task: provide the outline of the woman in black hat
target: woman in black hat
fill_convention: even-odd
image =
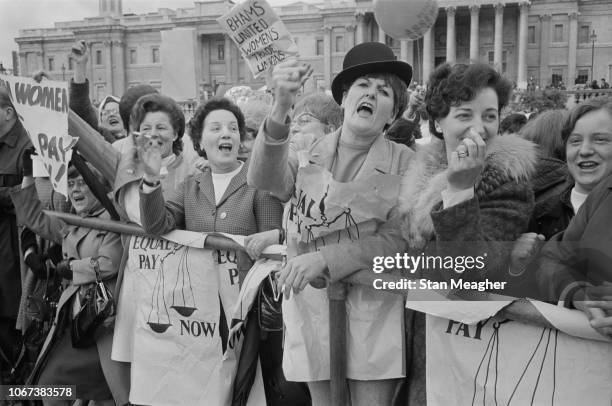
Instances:
[[[389,141],[383,135],[384,130],[402,113],[407,101],[407,89],[412,73],[411,65],[397,60],[391,49],[380,43],[362,43],[347,52],[342,69],[331,85],[335,101],[344,109],[343,127],[303,148],[289,142],[290,123],[289,114],[298,91],[311,73],[310,68],[292,60],[281,63],[274,68],[275,103],[254,146],[248,176],[249,184],[273,193],[289,203],[286,221],[288,262],[280,273],[279,284],[284,286],[283,316],[286,327],[283,366],[287,380],[308,382],[314,405],[330,404],[329,324],[327,291],[309,286],[313,275],[325,275],[327,268],[345,260],[334,248],[337,244],[354,242],[374,233],[379,223],[386,220],[397,201],[400,178],[407,166],[412,153],[407,147]],[[382,295],[362,287],[350,287],[347,298],[348,322],[348,357],[347,374],[353,405],[390,404],[396,385],[405,374],[403,358],[403,299],[394,295]],[[326,286],[323,280],[316,279],[318,287]]]

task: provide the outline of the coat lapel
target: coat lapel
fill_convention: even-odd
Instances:
[[[326,135],[322,137],[311,146],[309,153],[310,163],[318,165],[330,171],[331,171],[337,148],[341,129],[339,129],[334,132]]]
[[[246,162],[242,167],[238,174],[233,177],[230,182],[218,205],[216,206],[221,206],[229,197],[244,185],[248,182],[246,177],[248,168]]]
[[[390,142],[381,134],[374,142],[370,148],[363,164],[356,176],[355,179],[360,179],[368,176],[374,173],[390,173],[392,153]],[[310,163],[316,164],[325,168],[331,172],[338,146],[340,135],[341,137],[341,128],[334,132],[323,137],[314,143],[310,151]]]
[[[210,168],[207,167],[201,172],[195,175],[195,181],[199,184],[199,188],[201,192],[213,207],[216,206],[215,201],[215,195]]]
[[[363,164],[354,179],[362,179],[370,176],[374,173],[381,173],[386,174],[390,172],[392,158],[392,154],[390,142],[382,134],[377,137],[370,148]]]

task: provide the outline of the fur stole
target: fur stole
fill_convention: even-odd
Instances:
[[[448,165],[445,145],[443,140],[433,137],[431,143],[418,149],[402,180],[399,201],[399,208],[402,215],[402,235],[412,249],[422,249],[435,233],[430,213],[443,202],[441,192],[447,188],[447,169]],[[484,167],[475,189],[475,196],[480,200],[488,193],[508,182],[528,182],[535,169],[537,158],[537,149],[536,145],[515,135],[497,136],[487,143],[487,154]]]

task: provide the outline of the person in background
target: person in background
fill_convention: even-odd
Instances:
[[[392,124],[385,134],[389,140],[406,146],[414,150],[415,148],[415,141],[421,138],[420,126],[413,121],[404,119],[403,117],[400,117]]]
[[[606,89],[610,88],[610,87],[609,83],[604,79],[606,78],[602,78],[601,81],[601,87],[602,89]]]
[[[528,121],[518,134],[523,138],[533,142],[539,146],[538,168],[531,181],[536,203],[536,208],[534,212],[538,212],[538,204],[553,196],[557,196],[567,188],[569,177],[565,160],[565,152],[566,146],[562,139],[561,132],[568,113],[565,109],[560,109],[544,111]]]
[[[512,113],[507,116],[501,121],[500,126],[500,134],[503,135],[517,134],[521,129],[527,122],[527,119],[525,115],[521,113]]]
[[[108,142],[113,143],[118,140],[122,139],[126,137],[127,131],[124,127],[121,120],[119,107],[120,103],[120,99],[115,96],[109,95],[104,98],[98,107],[99,115],[98,117],[99,127],[103,135]]]
[[[22,158],[25,152],[32,144],[6,89],[0,86],[0,258],[2,262],[0,269],[0,352],[5,356],[0,356],[0,383],[4,384],[17,383],[11,381],[10,373],[18,356],[20,339],[16,324],[20,301],[22,280],[19,250],[19,239],[20,231],[15,214],[15,208],[9,194],[11,187],[21,184],[23,171]]]
[[[266,101],[257,99],[249,99],[238,104],[238,105],[243,113],[245,120],[245,132],[241,139],[239,154],[239,159],[245,161],[250,155],[256,137],[260,127],[270,110],[271,106]]]
[[[332,132],[341,127],[342,123],[342,110],[332,97],[324,93],[311,93],[303,96],[296,102],[292,115],[292,122],[290,134],[294,142],[297,141],[297,137],[305,137],[301,142],[310,143]]]

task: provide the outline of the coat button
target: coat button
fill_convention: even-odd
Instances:
[[[222,212],[220,215],[220,219],[225,219],[227,217],[227,213],[226,212]]]

